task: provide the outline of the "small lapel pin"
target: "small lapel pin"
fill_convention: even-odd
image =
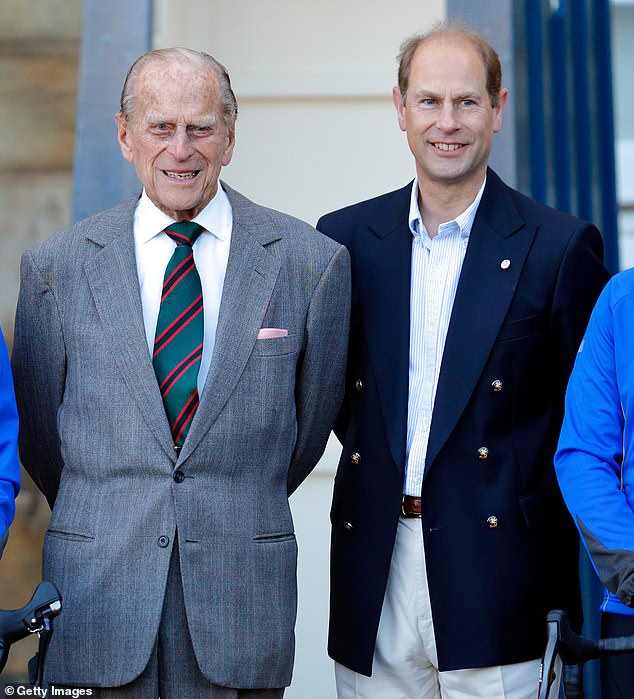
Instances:
[[[502,270],[506,270],[509,269],[511,265],[511,261],[509,259],[505,259],[500,262],[500,267]]]

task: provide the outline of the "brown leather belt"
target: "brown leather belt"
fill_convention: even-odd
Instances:
[[[403,495],[402,501],[401,512],[402,516],[409,518],[421,518],[421,498],[407,495]]]

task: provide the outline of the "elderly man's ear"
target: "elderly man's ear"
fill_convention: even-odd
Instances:
[[[117,125],[118,133],[118,140],[122,154],[126,161],[133,162],[133,152],[129,140],[130,134],[128,122],[120,111],[115,116],[115,121]]]

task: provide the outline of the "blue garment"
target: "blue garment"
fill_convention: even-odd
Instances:
[[[15,513],[15,499],[20,489],[20,469],[17,450],[18,420],[11,369],[4,339],[0,332],[0,538],[4,535],[13,520]]]
[[[598,299],[578,354],[566,394],[566,412],[555,461],[560,487],[605,589],[602,610],[610,613],[634,615],[634,289],[634,268],[612,278]]]

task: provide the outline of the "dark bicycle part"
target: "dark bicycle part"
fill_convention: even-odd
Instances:
[[[555,680],[555,662],[559,649],[559,640],[558,625],[556,621],[551,620],[549,612],[547,619],[547,643],[540,667],[540,674],[538,688],[538,699],[548,699],[548,695],[551,687]]]
[[[548,637],[546,649],[542,662],[538,699],[546,699],[554,678],[554,660],[558,654],[563,664],[563,680],[564,692],[567,699],[583,699],[583,666],[586,661],[602,657],[627,653],[634,653],[634,636],[603,639],[590,639],[582,637],[572,630],[566,613],[561,610],[553,610],[547,614],[547,627]]]
[[[40,638],[41,659],[39,664],[43,665],[43,660],[50,637],[52,619],[61,612],[62,604],[62,598],[55,585],[47,581],[43,581],[38,586],[29,602],[22,609],[12,610],[0,610],[0,674],[5,667],[11,644],[26,637],[30,634],[37,633]],[[41,668],[38,674],[41,682]]]

